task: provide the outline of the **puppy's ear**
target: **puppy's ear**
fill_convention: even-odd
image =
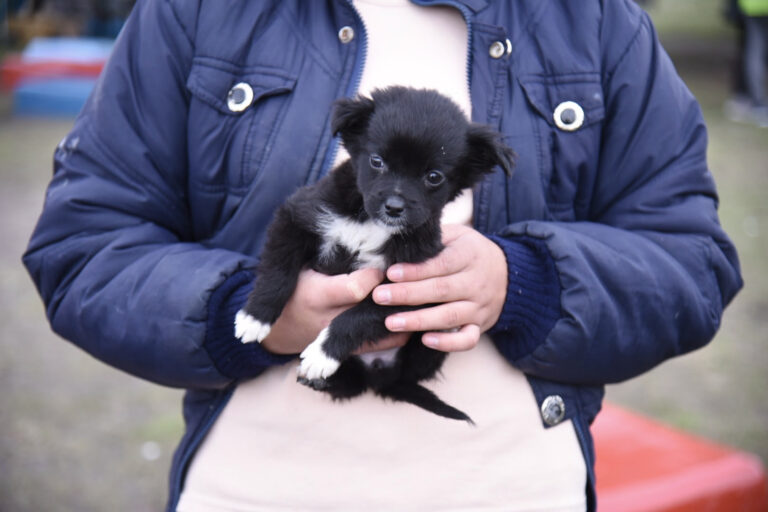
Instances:
[[[374,102],[370,99],[359,95],[356,99],[346,98],[338,100],[334,103],[334,109],[332,115],[331,124],[332,130],[334,135],[340,135],[348,151],[352,151],[365,132],[369,121],[374,111]]]
[[[511,176],[515,157],[514,151],[503,143],[499,134],[487,126],[476,124],[471,124],[467,134],[468,153],[466,159],[466,165],[470,173],[469,180],[476,181],[483,175],[491,173],[496,165],[500,166],[508,176]]]

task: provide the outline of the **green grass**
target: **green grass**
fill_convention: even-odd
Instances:
[[[725,22],[723,14],[723,7],[725,3],[723,0],[656,0],[646,9],[653,19],[659,33],[663,36],[673,36],[718,37],[722,38],[731,36],[733,29]]]

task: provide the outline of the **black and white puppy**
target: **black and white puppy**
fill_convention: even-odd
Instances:
[[[307,266],[326,274],[347,273],[363,267],[375,267],[384,270],[396,262],[421,263],[437,255],[442,249],[440,223],[443,206],[498,166],[510,174],[514,155],[491,128],[468,122],[461,110],[449,99],[435,91],[393,87],[375,91],[371,97],[337,100],[332,117],[332,130],[340,136],[351,157],[314,185],[299,188],[278,211],[268,231],[253,290],[244,308],[236,315],[235,334],[242,342],[263,341],[294,291],[300,271]],[[389,335],[383,320],[394,312],[418,309],[414,307],[376,305],[370,296],[335,318],[302,353],[298,374],[299,382],[331,394],[335,398],[351,398],[369,389],[381,396],[414,404],[439,415],[472,422],[467,415],[442,401],[418,382],[435,376],[446,354],[423,346],[418,332],[402,348],[360,356],[351,355],[366,341],[375,342]]]

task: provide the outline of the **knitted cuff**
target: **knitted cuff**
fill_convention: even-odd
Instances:
[[[264,349],[259,343],[243,343],[234,336],[234,319],[236,314],[243,306],[252,288],[253,274],[248,271],[239,271],[231,276],[213,292],[209,301],[206,337],[203,345],[214,365],[222,375],[234,379],[242,379],[256,376],[267,367],[288,362],[296,356],[273,354]]]
[[[522,236],[507,238],[491,235],[490,239],[500,246],[506,256],[508,267],[508,285],[506,302],[497,322],[488,332],[503,355],[510,361],[515,361],[533,352],[544,340],[556,322],[561,317],[559,277],[552,258],[544,242],[538,239]]]

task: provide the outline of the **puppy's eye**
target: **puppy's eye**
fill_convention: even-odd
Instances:
[[[441,171],[433,170],[428,172],[425,178],[427,185],[434,188],[440,186],[445,180],[445,175]]]
[[[378,155],[374,154],[370,156],[370,166],[375,169],[380,170],[384,169],[384,162],[382,158]]]

